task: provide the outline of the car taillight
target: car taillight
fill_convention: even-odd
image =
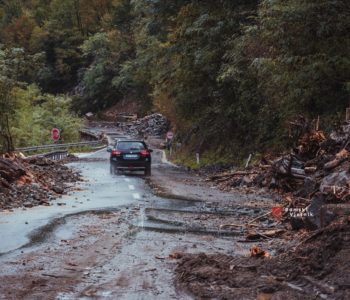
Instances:
[[[122,152],[117,150],[112,150],[112,154],[111,152],[112,156],[121,156],[122,154]]]
[[[147,150],[142,150],[140,153],[141,156],[144,157],[150,157],[150,152]]]

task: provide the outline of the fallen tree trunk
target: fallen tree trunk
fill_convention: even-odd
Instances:
[[[336,154],[336,158],[333,160],[329,162],[324,165],[324,170],[325,170],[329,171],[338,166],[349,157],[349,153],[347,150],[343,149],[338,153]]]
[[[16,180],[27,173],[24,167],[20,164],[13,160],[6,159],[2,158],[0,158],[0,176],[10,183]]]

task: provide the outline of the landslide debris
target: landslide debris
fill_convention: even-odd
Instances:
[[[160,136],[166,133],[169,128],[169,122],[162,114],[156,113],[155,114],[149,115],[143,118],[128,122],[119,123],[123,131],[126,135],[135,136],[145,137],[152,136]]]
[[[186,254],[179,263],[176,269],[176,282],[178,286],[194,295],[197,299],[337,299],[350,299],[350,222],[333,225],[315,232],[307,237],[299,244],[272,258],[261,258],[255,256],[247,257],[235,257],[219,254],[215,255],[199,254]]]
[[[208,177],[207,181],[212,182],[222,189],[227,191],[239,188],[248,191],[256,188],[263,189],[267,192],[276,191],[283,200],[282,206],[286,209],[306,209],[309,214],[315,216],[310,225],[314,229],[329,224],[332,219],[331,217],[320,218],[322,205],[350,205],[350,123],[345,123],[329,135],[320,130],[313,129],[306,119],[300,119],[296,122],[292,122],[292,126],[297,126],[298,130],[292,128],[290,131],[298,131],[298,137],[296,146],[288,152],[276,158],[263,157],[258,165],[244,170],[220,172]],[[330,216],[338,207],[327,206],[324,214]]]
[[[204,253],[200,254],[185,255],[179,263],[176,270],[176,284],[200,299],[350,299],[350,184],[350,123],[345,123],[337,130],[328,135],[317,128],[312,129],[304,118],[293,123],[299,128],[299,136],[295,147],[277,158],[263,157],[257,166],[241,170],[218,172],[208,177],[207,181],[212,182],[223,190],[238,190],[252,192],[263,189],[267,192],[276,192],[279,196],[279,200],[267,215],[281,225],[288,221],[284,230],[293,229],[300,231],[286,231],[292,238],[275,247],[277,252],[271,254],[256,239],[256,234],[249,234],[244,243],[252,236],[255,244],[251,246],[250,257],[235,257],[221,254],[209,255]],[[256,222],[256,231],[266,238],[263,224]],[[231,224],[236,226],[245,224]],[[267,245],[273,245],[270,241]]]
[[[25,158],[21,158],[15,155],[6,155],[0,159],[0,210],[9,209],[20,207],[32,207],[38,205],[50,205],[49,201],[58,197],[66,192],[70,184],[82,180],[81,176],[76,172],[66,166],[61,162],[56,162],[46,158],[39,157]]]

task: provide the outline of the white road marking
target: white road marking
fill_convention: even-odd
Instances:
[[[130,182],[130,179],[128,178],[124,178],[125,183],[126,182]],[[125,176],[125,175],[124,174],[124,176]]]
[[[141,197],[139,193],[135,193],[131,195],[133,196],[133,198],[137,200],[141,199]]]
[[[135,186],[133,185],[128,185],[129,189],[131,190],[135,190]]]

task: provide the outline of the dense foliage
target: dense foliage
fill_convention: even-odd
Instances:
[[[286,122],[301,113],[312,119],[320,116],[325,126],[348,106],[350,79],[350,2],[346,0],[273,0],[223,0],[217,1],[175,0],[2,0],[0,4],[1,26],[0,37],[4,53],[14,52],[12,72],[16,73],[16,80],[30,84],[35,83],[46,93],[71,93],[74,99],[73,107],[77,112],[97,111],[107,108],[124,99],[142,102],[145,111],[156,109],[167,115],[171,120],[178,133],[178,138],[191,149],[202,152],[212,147],[220,154],[228,149],[233,153],[260,152],[283,141]],[[9,97],[4,84],[0,88],[4,98]],[[20,65],[16,60],[16,56],[22,56]]]
[[[42,93],[38,87],[34,84],[29,84],[23,80],[27,77],[35,77],[34,68],[39,58],[25,53],[24,49],[20,48],[7,48],[0,51],[0,153],[9,152],[18,147],[47,144],[53,142],[51,138],[51,129],[55,127],[61,129],[61,142],[69,142],[79,140],[79,130],[82,126],[82,122],[80,118],[74,116],[70,111],[71,103],[71,98],[64,96],[56,96],[49,94]]]

